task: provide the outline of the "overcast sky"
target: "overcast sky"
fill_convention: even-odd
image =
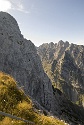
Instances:
[[[0,0],[0,11],[4,11],[10,13],[17,21],[19,25],[21,31],[25,38],[29,39],[37,46],[41,45],[43,43],[48,42],[53,42],[55,43],[59,41],[59,40],[68,41],[71,43],[80,44],[84,45],[84,0]]]

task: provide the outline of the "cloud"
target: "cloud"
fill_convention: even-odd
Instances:
[[[6,0],[0,0],[0,11],[6,11],[10,10],[12,6],[10,1]]]
[[[13,0],[15,1],[11,0],[0,0],[0,11],[4,11],[8,12],[10,10],[15,10],[20,11],[24,13],[29,13],[27,10],[26,11],[23,5],[21,0],[17,1],[19,0]]]
[[[25,10],[24,5],[23,7],[22,1],[18,0],[20,1],[14,0],[14,2],[11,0],[10,0],[12,5],[12,9],[15,10],[20,11],[24,13],[29,13],[29,11]]]
[[[31,13],[29,11],[25,10],[22,4],[19,4],[17,10],[25,13]]]

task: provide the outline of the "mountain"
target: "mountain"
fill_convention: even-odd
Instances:
[[[38,56],[36,48],[34,45],[30,40],[25,39],[21,33],[21,32],[15,19],[9,14],[4,12],[0,12],[0,71],[1,71],[10,75],[16,80],[19,87],[22,88],[26,95],[30,96],[34,104],[47,115],[49,114],[59,118],[61,121],[61,119],[73,125],[76,125],[80,123],[82,125],[84,124],[84,109],[74,104],[69,100],[66,97],[59,89],[53,87],[51,82],[46,73],[45,73],[43,68],[41,62],[39,55]],[[8,107],[8,110],[10,110],[10,107]]]
[[[49,79],[45,73],[42,67],[40,59],[38,55],[35,47],[33,43],[29,40],[24,39],[24,37],[22,36],[17,23],[15,19],[10,15],[8,13],[0,12],[0,70],[8,74],[9,74],[15,78],[19,85],[23,87],[24,91],[38,101],[38,102],[49,110],[54,110],[53,107],[54,103],[52,99],[54,98],[52,92],[53,94],[52,87],[51,83]],[[47,95],[47,99],[46,97]]]
[[[55,88],[57,88],[61,90],[67,97],[68,98],[73,102],[78,104],[84,107],[84,47],[83,45],[69,44],[69,42],[68,41],[64,42],[61,39],[59,42],[54,44],[53,42],[49,43],[43,44],[37,48],[39,56],[40,56],[44,69],[47,74],[51,80]]]

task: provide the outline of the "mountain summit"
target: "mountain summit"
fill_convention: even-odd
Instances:
[[[83,45],[69,44],[69,42],[63,42],[61,39],[59,42],[55,44],[51,42],[51,43],[42,45],[37,48],[39,56],[40,56],[44,69],[47,74],[50,78],[55,88],[57,88],[61,90],[67,97],[68,98],[73,102],[78,104],[84,106],[84,47]]]

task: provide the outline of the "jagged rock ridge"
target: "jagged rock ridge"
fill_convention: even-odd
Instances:
[[[50,78],[53,83],[54,86],[59,89],[67,95],[70,100],[74,102],[79,104],[80,105],[84,106],[84,46],[82,45],[69,44],[69,42],[63,42],[61,39],[59,42],[55,44],[52,42],[48,44],[47,43],[42,45],[37,48],[38,52],[38,53],[40,56],[41,60],[43,64],[44,69]]]
[[[84,122],[83,119],[84,114],[81,108],[80,110],[79,107],[75,105],[75,106],[68,100],[66,98],[61,92],[57,89],[52,88],[52,84],[51,84],[50,80],[44,71],[42,67],[41,61],[38,55],[35,47],[33,43],[29,40],[24,39],[24,37],[22,36],[17,23],[13,17],[7,13],[1,12],[0,13],[0,71],[2,71],[11,75],[15,78],[18,83],[18,85],[24,88],[25,93],[29,95],[33,98],[43,107],[54,115],[60,118],[67,120],[68,122],[72,122],[74,125],[78,123],[82,123],[81,124]],[[68,107],[65,106],[68,105]]]

